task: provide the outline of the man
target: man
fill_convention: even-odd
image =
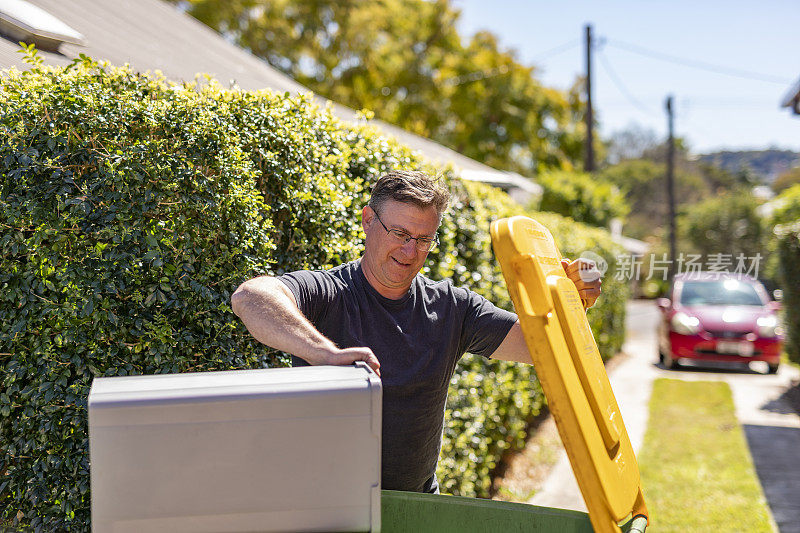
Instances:
[[[375,185],[369,203],[362,209],[362,224],[366,237],[363,258],[326,271],[300,271],[276,277],[262,276],[243,283],[232,296],[232,308],[259,342],[293,355],[293,365],[344,365],[363,360],[381,375],[383,389],[382,488],[422,492],[439,492],[435,472],[439,452],[448,385],[460,357],[467,351],[492,359],[532,363],[517,316],[498,308],[474,292],[454,286],[450,281],[435,282],[419,274],[430,249],[436,244],[436,235],[450,193],[437,181],[420,172],[395,171],[382,176]],[[600,294],[600,280],[584,281],[578,273],[591,265],[580,261],[564,262],[564,268],[590,307]]]

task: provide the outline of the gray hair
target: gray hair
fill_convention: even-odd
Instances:
[[[449,191],[440,177],[433,177],[421,171],[403,171],[398,170],[388,172],[381,177],[373,188],[368,205],[374,210],[378,210],[387,199],[405,203],[410,203],[422,208],[434,207],[440,218],[446,209],[450,195]]]

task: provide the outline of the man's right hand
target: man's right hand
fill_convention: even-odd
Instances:
[[[380,376],[380,363],[370,348],[364,347],[353,347],[355,348],[335,349],[329,354],[323,364],[334,365],[348,365],[358,361],[363,361],[367,364]]]

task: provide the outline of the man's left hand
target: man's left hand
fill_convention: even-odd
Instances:
[[[561,262],[567,276],[575,285],[586,309],[592,307],[600,295],[602,281],[600,272],[593,261],[584,258],[580,258],[571,262],[563,258]]]

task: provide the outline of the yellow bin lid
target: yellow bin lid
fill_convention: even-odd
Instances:
[[[588,509],[593,528],[599,533],[620,531],[619,524],[633,516],[648,516],[641,489],[638,465],[614,395],[576,287],[567,277],[560,263],[562,257],[550,232],[542,225],[527,217],[517,216],[492,222],[491,228],[492,242],[518,315],[534,365]]]

